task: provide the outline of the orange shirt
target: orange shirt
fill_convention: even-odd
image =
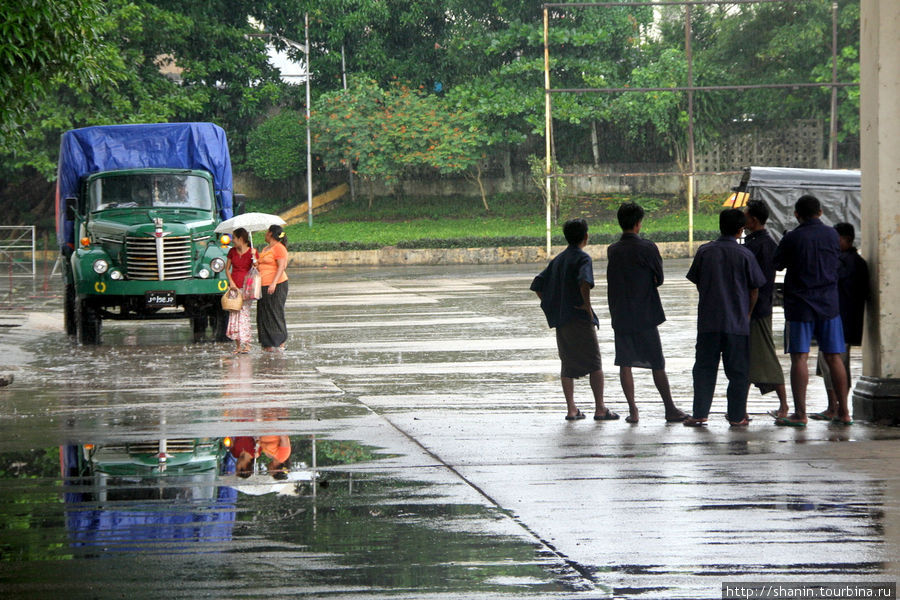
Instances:
[[[277,260],[282,259],[287,261],[288,255],[287,251],[284,245],[277,242],[271,250],[264,249],[258,253],[258,269],[261,279],[261,285],[264,287],[271,285],[277,272]],[[287,274],[283,272],[281,277],[276,283],[281,283],[288,280]]]
[[[258,442],[260,451],[279,463],[287,461],[291,453],[290,439],[286,436],[282,436],[270,435],[268,436],[260,436]]]

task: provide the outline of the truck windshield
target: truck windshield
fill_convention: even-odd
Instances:
[[[152,174],[128,174],[100,177],[90,183],[90,203],[92,212],[116,208],[190,208],[208,210],[212,209],[212,192],[208,181],[200,176],[188,174],[160,173]]]

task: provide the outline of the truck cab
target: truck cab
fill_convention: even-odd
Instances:
[[[90,137],[64,136],[60,162],[59,197],[57,228],[66,279],[65,316],[66,331],[83,344],[99,344],[102,320],[189,319],[196,340],[204,337],[208,325],[217,341],[223,341],[227,318],[218,301],[229,285],[224,271],[227,248],[220,244],[213,229],[232,213],[230,189],[226,207],[222,192],[223,166],[193,157],[195,148],[221,130],[210,124],[161,124],[88,128],[76,131],[95,130]],[[97,158],[98,145],[113,140],[103,148],[110,155]],[[218,153],[228,157],[223,135]],[[185,130],[193,134],[194,140],[178,139]],[[230,164],[226,159],[228,182],[230,187]],[[186,127],[200,125],[200,134]]]

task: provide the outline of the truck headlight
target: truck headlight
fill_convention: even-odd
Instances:
[[[226,263],[225,259],[220,257],[216,257],[211,260],[210,265],[212,271],[218,273],[224,270]]]
[[[109,268],[109,264],[106,260],[102,259],[96,259],[93,264],[93,271],[98,274],[106,273]]]
[[[112,280],[117,280],[115,281],[121,280],[123,279],[123,275],[121,271],[117,270],[112,270],[109,275]]]
[[[201,279],[208,279],[211,275],[210,271],[206,268],[203,268],[199,270],[198,275]]]

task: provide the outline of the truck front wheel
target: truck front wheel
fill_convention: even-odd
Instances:
[[[100,344],[101,330],[101,319],[88,300],[76,300],[76,326],[78,342],[83,345],[96,345]]]
[[[228,312],[223,310],[219,307],[214,305],[210,308],[209,317],[209,323],[213,333],[213,338],[215,342],[225,342],[229,341],[227,334],[227,329],[229,317]]]
[[[72,284],[65,284],[64,311],[64,325],[67,336],[77,336],[76,302],[75,286]]]

